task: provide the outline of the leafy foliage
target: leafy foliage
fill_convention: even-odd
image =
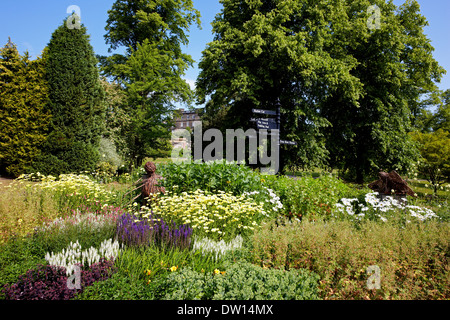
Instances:
[[[392,224],[369,221],[363,222],[358,229],[351,222],[337,221],[331,223],[302,221],[302,223],[296,223],[280,225],[267,224],[257,233],[253,234],[252,262],[270,268],[307,269],[320,275],[319,296],[324,299],[339,299],[348,300],[353,299],[412,300],[447,299],[449,295],[448,278],[449,259],[448,255],[449,239],[449,226],[440,222],[412,223],[400,228]],[[368,266],[378,265],[381,270],[380,278],[381,290],[371,290],[367,288],[368,275],[366,271]]]
[[[4,48],[0,49],[0,85],[1,89],[0,96],[0,172],[16,177],[28,171],[33,161],[39,154],[41,145],[45,140],[50,119],[48,111],[44,108],[48,98],[48,86],[45,77],[45,59],[41,58],[31,61],[27,51],[22,57],[18,53],[16,45],[9,41]]]
[[[284,177],[264,177],[265,181],[264,184],[274,190],[280,198],[283,205],[281,210],[281,214],[291,219],[310,220],[322,219],[326,220],[330,219],[334,207],[340,198],[358,196],[370,189],[360,190],[351,187],[339,179],[328,176],[322,176],[316,179],[312,177],[307,176],[295,179]]]
[[[432,57],[433,48],[423,32],[427,22],[420,12],[417,1],[408,1],[398,9],[392,2],[375,1],[381,11],[382,20],[379,28],[372,30],[367,27],[369,1],[361,0],[348,2],[343,0],[261,1],[222,0],[223,9],[213,23],[214,41],[208,44],[199,66],[201,70],[197,83],[198,102],[204,103],[209,96],[211,100],[206,104],[204,119],[220,128],[246,128],[251,126],[252,108],[276,109],[279,101],[282,114],[282,137],[299,142],[297,147],[288,146],[290,151],[286,158],[287,164],[295,164],[305,167],[328,165],[348,172],[350,178],[362,184],[365,177],[380,169],[404,171],[418,155],[409,135],[411,112],[422,94],[435,92],[437,88],[433,81],[439,81],[444,71]],[[210,120],[220,114],[221,122]]]
[[[434,132],[428,133],[415,132],[411,134],[413,139],[419,143],[419,148],[422,158],[418,167],[419,173],[427,178],[434,188],[434,193],[436,193],[438,188],[448,179],[450,179],[450,133],[441,129]]]
[[[199,189],[204,191],[213,192],[223,191],[238,195],[243,193],[261,189],[261,178],[258,173],[245,166],[234,163],[229,163],[223,159],[219,161],[213,161],[205,163],[198,161],[187,163],[176,163],[172,162],[158,165],[157,169],[158,173],[164,177],[160,184],[170,191],[178,194],[184,192],[192,192]]]
[[[45,265],[41,265],[34,269],[29,270],[25,275],[20,277],[18,282],[3,288],[2,292],[7,300],[68,300],[74,297],[76,290],[69,289],[67,285],[67,278],[65,268]],[[113,260],[102,259],[101,261],[90,266],[89,270],[81,270],[81,291],[94,283],[109,278],[114,271],[113,264]]]
[[[67,29],[65,22],[54,31],[44,55],[46,62],[46,75],[49,87],[49,103],[47,108],[52,115],[52,119],[49,136],[42,150],[42,155],[34,166],[34,170],[46,174],[53,174],[70,173],[95,169],[99,158],[98,149],[99,140],[104,128],[105,111],[103,102],[104,92],[100,82],[96,59],[85,27],[81,25],[80,29]]]
[[[170,133],[173,102],[185,102],[190,103],[192,99],[192,92],[189,86],[182,77],[189,66],[193,64],[192,58],[182,52],[181,45],[189,44],[186,32],[194,21],[199,25],[199,13],[193,7],[192,0],[181,0],[159,1],[149,0],[141,1],[117,0],[109,11],[105,38],[110,47],[110,52],[122,46],[126,46],[126,55],[116,54],[110,57],[100,57],[103,72],[117,81],[126,91],[126,101],[122,107],[127,117],[128,121],[121,125],[120,134],[123,138],[122,152],[130,162],[130,166],[140,166],[145,157],[151,156],[153,150],[166,149]]]
[[[218,268],[216,273],[202,273],[196,272],[189,268],[184,268],[178,272],[174,272],[168,275],[160,285],[164,287],[164,295],[161,299],[168,300],[205,300],[209,299],[228,300],[313,300],[318,298],[317,291],[319,278],[316,274],[301,270],[293,270],[288,272],[284,270],[267,270],[260,267],[244,261],[239,261],[227,267],[223,275]]]

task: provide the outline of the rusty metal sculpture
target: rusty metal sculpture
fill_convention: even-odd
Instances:
[[[143,177],[144,181],[142,192],[144,199],[150,197],[150,195],[161,193],[165,194],[165,188],[161,186],[158,186],[159,180],[163,179],[160,175],[156,174],[156,166],[155,164],[151,162],[147,162],[144,167],[146,171],[146,175]]]
[[[151,203],[153,196],[159,193],[165,194],[165,188],[158,185],[160,179],[164,179],[160,175],[156,174],[156,165],[151,162],[147,162],[144,166],[146,173],[143,177],[138,180],[134,185],[138,185],[140,185],[126,194],[128,194],[142,188],[141,194],[137,195],[136,197],[131,200],[131,202],[135,201],[138,198],[142,196],[144,201],[144,202]],[[142,180],[143,183],[139,184]]]
[[[381,195],[389,195],[393,193],[395,195],[404,196],[409,195],[413,197],[417,197],[413,190],[408,186],[407,182],[403,179],[401,177],[396,171],[389,172],[391,173],[381,172],[379,174],[380,179],[373,182],[367,186],[374,191],[379,193]]]

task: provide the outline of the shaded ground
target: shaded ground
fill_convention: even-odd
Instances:
[[[10,183],[14,181],[14,179],[0,177],[0,187],[9,185]]]

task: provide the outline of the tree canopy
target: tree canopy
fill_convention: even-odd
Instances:
[[[398,8],[392,1],[342,0],[222,0],[223,9],[213,23],[214,40],[207,45],[199,65],[201,71],[197,81],[197,98],[199,103],[206,103],[205,118],[210,119],[216,114],[222,114],[221,128],[249,128],[252,108],[258,107],[275,110],[276,102],[280,100],[283,117],[282,138],[298,141],[298,147],[289,147],[288,162],[302,167],[327,165],[346,170],[355,180],[362,182],[365,176],[384,168],[403,170],[418,155],[407,133],[410,129],[411,110],[416,107],[421,96],[436,90],[435,81],[439,81],[444,71],[432,57],[433,48],[423,32],[427,20],[420,14],[417,2],[408,0]],[[368,10],[374,3],[380,11],[380,24],[370,29],[367,24],[373,16],[373,10]]]
[[[122,108],[130,121],[122,127],[121,134],[126,142],[122,152],[136,166],[140,165],[143,159],[153,153],[152,151],[166,146],[166,142],[170,137],[170,129],[172,125],[172,114],[175,102],[191,104],[193,99],[193,93],[188,84],[183,78],[187,68],[193,65],[193,61],[190,56],[182,52],[181,46],[188,43],[187,33],[191,24],[196,23],[200,27],[199,12],[193,8],[192,0],[172,0],[168,1],[154,0],[117,0],[109,11],[108,16],[105,39],[110,46],[110,52],[122,47],[126,49],[125,54],[114,54],[109,57],[100,57],[101,64],[104,75],[116,80],[126,92],[126,100]]]

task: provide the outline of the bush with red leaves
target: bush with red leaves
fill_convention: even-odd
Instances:
[[[115,272],[114,261],[102,258],[99,262],[90,266],[88,270],[81,270],[81,289],[69,289],[67,285],[67,277],[65,267],[59,267],[47,265],[40,265],[34,269],[28,270],[26,274],[19,277],[18,283],[3,286],[2,294],[6,300],[68,300],[74,297],[76,293],[82,292],[84,288],[89,286],[98,281],[106,280]]]

